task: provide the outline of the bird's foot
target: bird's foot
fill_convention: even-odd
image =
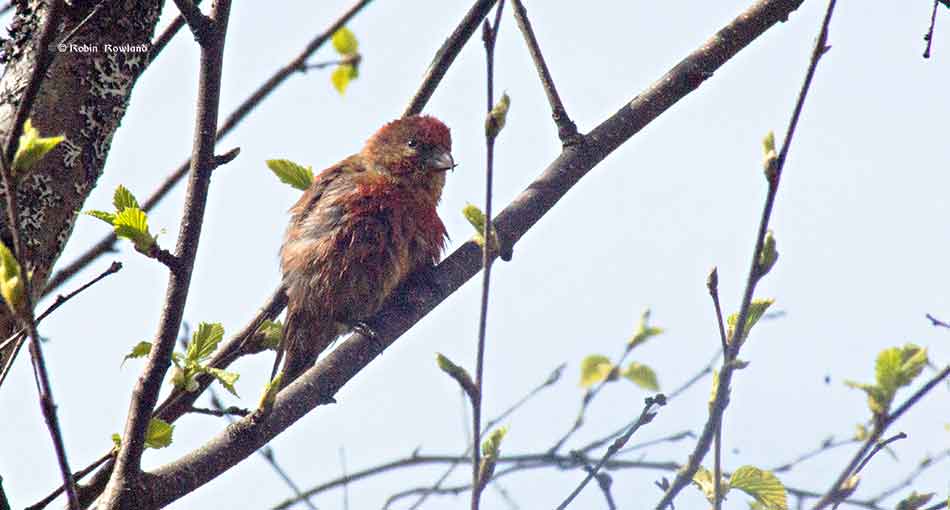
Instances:
[[[382,353],[386,347],[373,327],[365,321],[359,320],[361,321],[356,321],[350,325],[352,330],[368,338],[375,346],[378,353]]]

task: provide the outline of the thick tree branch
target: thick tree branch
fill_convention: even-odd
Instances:
[[[369,338],[360,333],[353,334],[303,375],[279,394],[270,412],[263,416],[257,413],[239,421],[213,438],[201,448],[149,474],[149,490],[139,490],[136,495],[146,508],[167,504],[213,479],[251,454],[318,405],[324,403],[380,353],[380,348],[388,346],[481,268],[481,249],[472,241],[463,245],[437,267],[428,283],[404,286],[393,293],[397,297],[369,322],[377,338]],[[800,5],[801,0],[761,0],[633,100],[583,138],[585,143],[565,149],[531,185],[497,216],[494,222],[499,235],[510,242],[518,240],[575,184],[601,160],[676,102],[695,89],[717,69],[771,26],[783,20]]]

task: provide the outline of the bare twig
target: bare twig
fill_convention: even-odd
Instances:
[[[519,409],[532,398],[544,389],[553,385],[559,380],[566,365],[567,364],[561,364],[551,373],[545,381],[530,391],[507,409],[491,420],[486,423],[483,428],[483,432],[487,432],[495,427],[503,420]],[[433,490],[437,490],[448,478],[459,464],[455,463],[449,466],[436,481],[432,486]],[[409,508],[409,510],[414,510],[420,507],[427,498],[429,494],[423,492],[420,496]],[[462,454],[462,456],[470,455],[472,445],[471,443]],[[464,421],[463,426],[467,425],[468,421]]]
[[[724,325],[718,290],[718,270],[714,267],[710,273],[707,282],[707,287],[714,305],[714,310],[716,315],[723,357],[728,356],[728,341]],[[721,510],[722,506],[722,476],[721,455],[722,433],[722,425],[721,419],[715,431],[714,440],[714,467],[713,471],[714,491],[714,510]]]
[[[797,465],[818,455],[836,448],[859,442],[857,438],[851,438],[835,442],[833,438],[829,438],[822,442],[820,446],[813,450],[805,453],[797,457],[793,460],[782,464],[770,470],[774,473],[789,471]]]
[[[666,405],[666,399],[663,394],[659,394],[654,397],[650,397],[646,398],[644,407],[640,415],[629,431],[612,443],[605,454],[595,466],[588,470],[588,474],[563,502],[557,508],[557,510],[564,510],[593,478],[597,475],[598,471],[605,466],[612,456],[616,454],[626,443],[640,427],[652,421],[656,414],[657,407]]]
[[[176,251],[177,264],[170,271],[168,289],[158,332],[143,375],[138,381],[134,389],[122,443],[116,456],[115,467],[100,504],[100,509],[135,508],[140,506],[128,488],[139,485],[141,457],[145,446],[145,435],[157,401],[160,387],[168,368],[187,299],[204,217],[211,175],[215,164],[214,157],[223,64],[223,56],[230,11],[230,0],[218,0],[213,6],[210,21],[212,30],[205,34],[201,44],[199,83],[191,173]]]
[[[309,497],[368,478],[391,471],[414,466],[445,464],[462,464],[472,462],[468,455],[423,455],[413,454],[405,457],[351,473],[347,476],[334,479],[306,491],[305,495]],[[544,467],[554,467],[559,469],[570,470],[583,466],[587,459],[581,456],[540,453],[539,454],[503,455],[497,459],[498,466],[512,466],[523,470]],[[610,469],[648,469],[666,471],[678,469],[678,464],[671,462],[654,462],[610,459],[604,467]],[[290,507],[299,501],[295,499],[290,499],[274,505],[273,510],[282,510]],[[412,491],[412,495],[422,493],[428,490],[440,491],[429,487],[422,487]],[[470,490],[470,485],[466,484],[464,490]],[[395,498],[405,497],[406,494]]]
[[[790,120],[782,146],[775,162],[767,171],[769,187],[759,225],[748,276],[734,332],[725,354],[714,399],[710,407],[709,417],[685,468],[679,472],[657,505],[657,510],[664,510],[671,505],[677,494],[690,483],[702,460],[708,451],[712,440],[721,425],[721,421],[729,401],[731,379],[736,367],[734,362],[743,343],[747,318],[756,285],[762,276],[759,262],[786,158],[818,63],[827,50],[827,40],[829,27],[836,0],[830,0],[812,53],[810,62]]]
[[[486,345],[486,336],[491,272],[493,260],[491,253],[493,249],[494,231],[492,223],[492,201],[494,146],[500,127],[496,124],[494,129],[488,129],[488,125],[496,120],[492,118],[492,110],[494,106],[494,51],[505,1],[500,0],[496,10],[494,25],[485,20],[483,26],[483,40],[486,57],[486,86],[487,90],[486,129],[486,179],[484,215],[486,219],[483,231],[482,260],[483,272],[477,342],[475,383],[476,391],[472,397],[472,481],[471,510],[479,510],[481,493],[489,480],[481,480],[482,472],[479,465],[481,436],[481,415],[484,392],[484,356]]]
[[[927,313],[926,318],[931,321],[931,324],[936,327],[950,328],[950,324],[947,323],[938,319],[931,314]]]
[[[925,59],[929,59],[931,54],[932,43],[935,27],[936,16],[940,0],[934,0],[934,3],[931,16],[930,23],[928,30],[924,37],[926,44],[925,50],[922,56]]]
[[[303,70],[308,59],[339,29],[369,4],[373,0],[359,0],[325,30],[310,41],[298,55],[264,82],[233,111],[228,116],[220,126],[215,136],[216,141],[227,135],[268,97],[274,90],[291,76]],[[114,245],[117,239],[114,232],[110,232],[76,259],[61,269],[48,280],[44,294],[50,293],[101,255],[114,251]],[[142,204],[142,209],[147,212],[154,208],[188,173],[191,163],[189,158],[172,172],[166,179]],[[179,16],[156,42],[149,57],[154,59],[158,53],[177,31],[174,26],[178,23],[178,29],[185,23]]]
[[[0,153],[0,174],[5,191],[6,208],[9,233],[13,243],[13,252],[23,271],[23,300],[18,309],[13,311],[29,335],[31,357],[41,410],[52,440],[59,467],[66,489],[69,508],[79,510],[79,504],[74,481],[72,477],[58,420],[55,403],[34,315],[34,298],[31,279],[29,275],[29,261],[21,240],[16,186],[12,175],[14,158],[18,147],[18,141],[46,73],[53,59],[53,52],[49,49],[58,29],[64,8],[63,0],[53,0],[46,4],[45,18],[36,41],[34,52],[35,63],[15,111],[11,129]],[[12,363],[15,351],[8,362]],[[12,308],[17,303],[8,303]]]
[[[558,129],[558,136],[563,145],[573,145],[581,141],[575,124],[567,114],[556,88],[527,15],[527,11],[520,0],[512,0],[514,16],[525,40],[541,81],[552,111],[552,117]]]
[[[61,295],[57,296],[53,304],[36,317],[35,322],[38,324],[57,309],[77,295],[106,277],[119,271],[123,267],[120,262],[114,261],[109,268],[93,279],[65,296]],[[0,343],[0,350],[4,349],[11,343],[16,343],[11,355],[7,357],[5,366],[0,367],[0,386],[9,372],[9,371],[16,356],[27,336],[27,331],[20,330],[7,339]]]
[[[902,480],[898,483],[881,491],[881,492],[870,498],[871,501],[882,501],[903,489],[910,486],[914,481],[918,477],[925,472],[937,466],[940,462],[950,459],[950,448],[935,456],[929,456],[922,461]]]

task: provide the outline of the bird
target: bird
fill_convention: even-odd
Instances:
[[[274,367],[275,374],[283,353],[284,361],[280,386],[285,387],[313,365],[320,354],[345,332],[360,326],[379,309],[396,288],[412,274],[433,267],[440,259],[448,238],[446,229],[437,211],[448,171],[457,167],[451,152],[450,129],[433,115],[411,115],[387,123],[368,139],[360,152],[350,156],[320,172],[289,212],[291,216],[280,251],[282,281],[287,294],[287,311],[282,340]]]

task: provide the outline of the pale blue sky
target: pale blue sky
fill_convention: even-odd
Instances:
[[[726,469],[752,464],[766,468],[789,460],[830,436],[847,437],[867,415],[864,396],[843,386],[843,379],[871,380],[878,350],[912,341],[928,347],[938,366],[950,359],[948,332],[929,327],[926,311],[950,319],[950,295],[947,291],[949,155],[946,135],[950,50],[946,8],[939,13],[932,60],[921,59],[932,3],[921,1],[839,2],[830,33],[831,50],[822,61],[787,164],[773,219],[781,260],[758,290],[787,315],[758,326],[742,356],[752,364],[737,375],[724,429]],[[546,450],[572,423],[579,402],[578,363],[587,354],[617,356],[645,306],[667,333],[634,352],[633,358],[657,369],[663,390],[671,391],[700,369],[720,344],[704,280],[710,267],[718,264],[723,305],[729,314],[739,303],[765,189],[760,140],[769,129],[783,134],[826,3],[810,0],[784,24],[776,26],[591,172],[516,247],[513,261],[496,265],[489,321],[485,409],[493,417],[567,361],[565,377],[507,422],[506,454]],[[252,315],[279,280],[277,250],[296,191],[274,179],[263,160],[282,156],[320,169],[356,151],[377,127],[401,113],[438,46],[470,6],[468,1],[376,1],[351,23],[364,57],[360,77],[342,98],[330,87],[328,70],[292,77],[219,147],[243,149],[237,160],[216,172],[186,315],[188,322],[219,321],[232,333]],[[350,472],[412,453],[459,453],[464,449],[458,388],[434,366],[435,351],[473,367],[479,288],[476,278],[442,304],[337,395],[339,404],[318,409],[272,443],[278,458],[300,485],[307,488],[340,475],[339,448],[344,447]],[[527,2],[527,8],[565,104],[581,131],[590,131],[750,4],[751,0],[664,2]],[[155,335],[167,272],[123,243],[120,254],[102,258],[64,288],[73,289],[118,259],[126,268],[76,299],[41,326],[70,461],[78,469],[111,447],[110,435],[123,429],[131,389],[142,363],[118,364],[134,343]],[[140,80],[100,181],[85,207],[106,208],[120,182],[143,199],[191,151],[198,48],[183,33]],[[238,2],[234,5],[226,55],[222,115],[228,112],[349,5],[348,0],[317,2]],[[513,98],[507,126],[497,143],[495,204],[507,204],[559,153],[556,132],[520,33],[507,6],[497,48],[496,84]],[[426,109],[451,126],[458,169],[450,175],[440,211],[456,246],[473,233],[458,211],[483,197],[484,54],[478,36],[466,47]],[[55,486],[59,477],[25,357],[0,392],[0,473],[15,508],[33,504]],[[911,436],[893,446],[901,461],[882,454],[864,471],[859,497],[868,497],[905,476],[923,456],[950,448],[947,386],[942,386],[894,428]],[[171,508],[269,508],[290,493],[266,464],[255,456]],[[588,423],[566,447],[576,447],[634,418],[646,393],[621,383],[607,387],[589,411]],[[581,471],[532,470],[501,482],[523,509],[554,507],[584,475]],[[669,405],[634,438],[635,443],[704,424],[709,379]],[[350,508],[377,508],[392,492],[433,483],[442,467],[404,470],[350,486]],[[155,467],[199,445],[224,425],[219,419],[196,415],[178,421],[174,447],[146,453],[145,465]],[[614,494],[622,508],[651,508],[661,496],[651,483],[666,472],[628,471],[614,474]],[[779,477],[790,486],[825,491],[854,449],[827,455]],[[254,406],[271,367],[271,354],[238,362],[240,406]],[[184,192],[181,186],[149,218],[165,247],[174,246]],[[107,232],[103,223],[83,217],[61,260],[66,263]],[[644,460],[684,462],[691,442],[646,450]],[[946,497],[947,471],[937,467],[913,486]],[[602,494],[589,486],[574,508],[603,508]],[[466,508],[468,495],[430,500],[429,508]],[[677,508],[701,508],[706,504],[694,489],[685,490]],[[343,508],[336,491],[314,500],[321,509]],[[484,508],[507,508],[496,491],[488,489]],[[746,508],[743,496],[735,495],[725,508]],[[314,60],[334,58],[328,46]]]

